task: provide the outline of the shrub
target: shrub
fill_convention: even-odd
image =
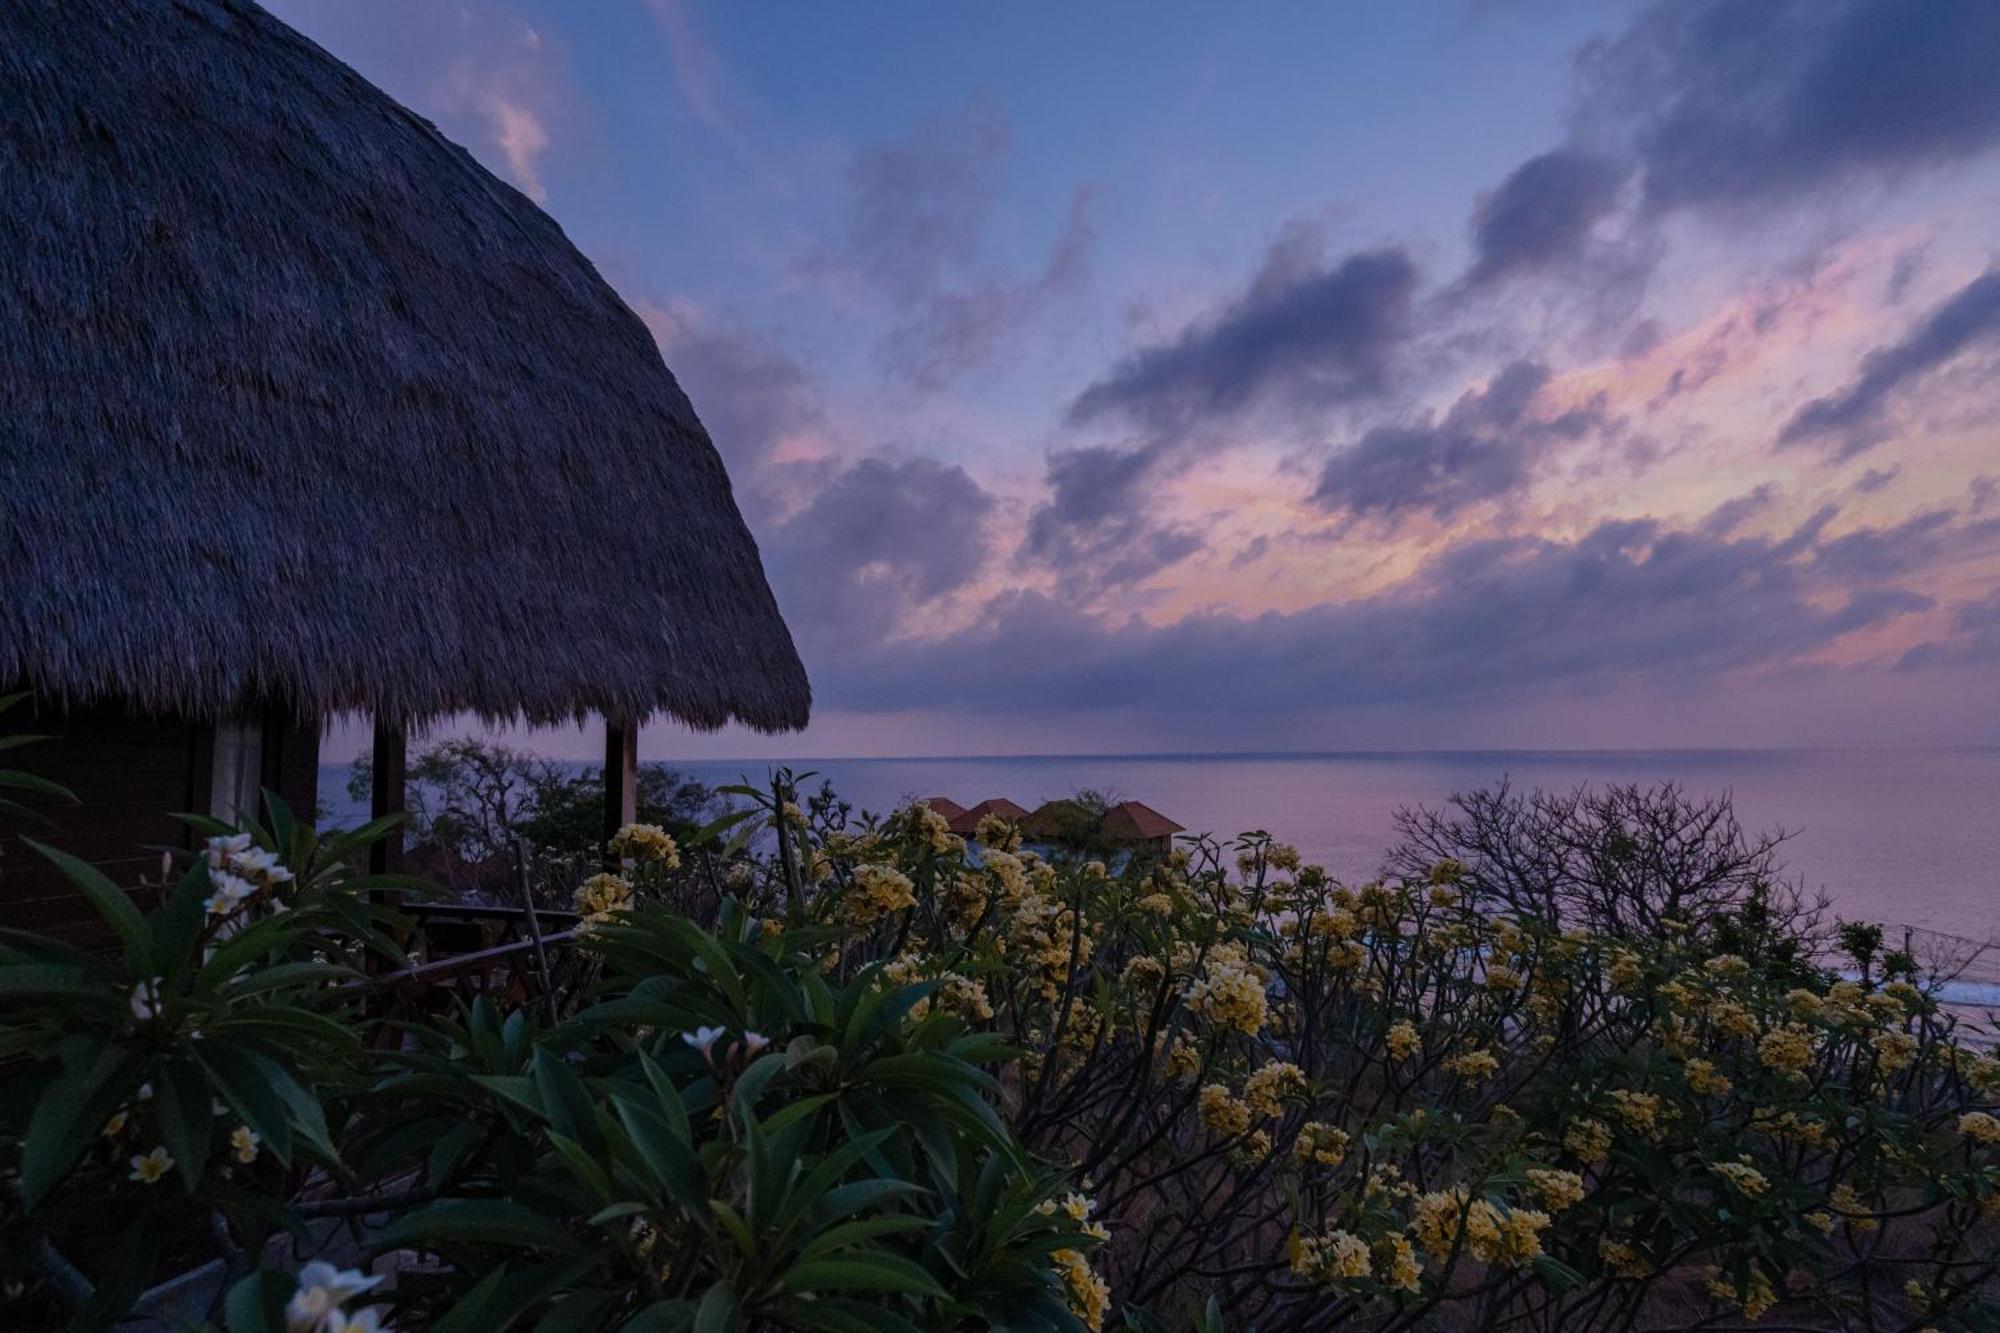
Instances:
[[[785,776],[697,836],[728,867],[719,893],[709,855],[676,867],[650,835],[630,834],[623,893],[601,884],[578,944],[595,972],[583,1000],[507,1011],[485,1000],[384,1033],[357,1003],[351,968],[388,945],[367,881],[335,879],[276,914],[219,943],[114,904],[103,883],[79,879],[128,940],[125,961],[100,971],[15,934],[0,953],[5,1048],[34,1066],[0,1114],[0,1141],[22,1184],[8,1217],[15,1278],[54,1308],[50,1255],[77,1200],[179,1201],[217,1218],[234,1271],[225,1317],[234,1329],[281,1326],[287,1305],[379,1308],[402,1327],[751,1328],[1630,1328],[1773,1320],[1806,1327],[1991,1327],[2000,1175],[2000,1062],[1959,1045],[1954,1021],[1903,959],[1853,980],[1819,958],[1763,893],[1675,899],[1649,930],[1602,930],[1482,903],[1477,874],[1449,860],[1394,882],[1344,886],[1261,833],[1113,874],[1100,861],[1038,856],[1000,826],[970,847],[923,806],[859,820],[827,791],[800,803]],[[399,1256],[395,1283],[266,1265],[263,1237],[332,1216],[367,1217],[365,1249]],[[169,1067],[197,1070],[212,1097],[206,1151],[161,1118]],[[250,837],[310,868],[326,860],[296,831]],[[217,1078],[207,1046],[220,1033],[256,1074]],[[175,901],[213,897],[217,864],[193,863]],[[260,1136],[247,1165],[219,1149],[241,1127]],[[204,950],[236,948],[199,991]],[[261,1027],[265,994],[287,1016]],[[141,1166],[151,1144],[175,1161]]]

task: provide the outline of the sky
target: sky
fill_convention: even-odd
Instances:
[[[550,212],[647,324],[716,441],[815,689],[815,722],[801,735],[648,727],[646,758],[2000,743],[2000,19],[1989,0],[1597,3],[855,5],[277,0],[276,13],[421,114]],[[593,754],[587,732],[514,736],[552,754]]]

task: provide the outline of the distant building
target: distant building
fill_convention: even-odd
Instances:
[[[949,818],[951,831],[964,837],[973,837],[981,820],[989,815],[996,815],[1007,822],[1019,825],[1030,815],[1025,808],[1006,798],[988,798],[967,809],[962,809],[957,816]],[[933,810],[940,808],[933,803]]]
[[[948,797],[940,796],[922,797],[920,803],[926,806],[935,813],[945,818],[948,822],[957,821],[967,813],[965,807]]]
[[[1184,831],[1184,827],[1142,803],[1128,800],[1109,807],[1098,826],[1098,837],[1109,843],[1132,846],[1163,857],[1171,852],[1173,836]]]

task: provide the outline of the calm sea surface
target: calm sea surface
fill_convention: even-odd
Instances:
[[[1393,816],[1402,807],[1443,804],[1453,794],[1509,778],[1521,789],[1567,789],[1581,783],[1676,780],[1695,793],[1730,791],[1745,826],[1796,833],[1783,852],[1790,870],[1830,895],[1840,913],[1978,938],[2000,935],[2000,748],[1753,751],[1459,752],[1243,755],[824,760],[798,764],[825,777],[859,807],[883,811],[910,797],[945,795],[964,804],[1003,795],[1027,807],[1087,787],[1145,802],[1191,829],[1226,835],[1262,827],[1347,880],[1367,878],[1394,837]],[[691,761],[673,765],[703,782],[762,781],[772,766],[765,761]],[[323,777],[324,800],[343,814],[345,770],[328,769]]]

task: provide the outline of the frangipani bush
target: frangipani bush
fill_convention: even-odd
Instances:
[[[510,1010],[478,998],[448,1017],[370,1024],[348,970],[390,940],[365,882],[328,880],[331,902],[274,914],[314,924],[229,977],[298,1011],[284,1040],[186,980],[213,939],[133,954],[98,971],[13,938],[0,977],[16,967],[0,1037],[38,1070],[0,1120],[1,1151],[18,1153],[74,1067],[72,1000],[100,1044],[198,1064],[217,1029],[272,1062],[298,1091],[224,1090],[200,1171],[140,1169],[98,1147],[37,1171],[9,1223],[33,1253],[77,1193],[202,1209],[222,1218],[235,1273],[214,1317],[233,1328],[342,1327],[332,1317],[406,1328],[1647,1328],[1772,1323],[1823,1328],[1991,1328],[2000,1173],[2000,1062],[1970,1049],[1906,959],[1846,978],[1754,892],[1639,936],[1493,911],[1464,867],[1442,862],[1420,881],[1343,886],[1264,834],[1114,862],[1047,859],[993,820],[968,844],[923,806],[860,819],[828,792],[801,801],[785,775],[683,846],[629,829],[611,849],[624,863],[580,885],[578,947],[594,971],[584,1002]],[[384,1255],[395,1278],[362,1292],[339,1268],[299,1274],[261,1236],[323,1226],[350,1217],[358,1256]],[[260,1155],[240,1173],[221,1146],[241,1121]],[[139,984],[156,975],[167,1020],[139,1017]],[[173,942],[167,907],[137,929]]]

